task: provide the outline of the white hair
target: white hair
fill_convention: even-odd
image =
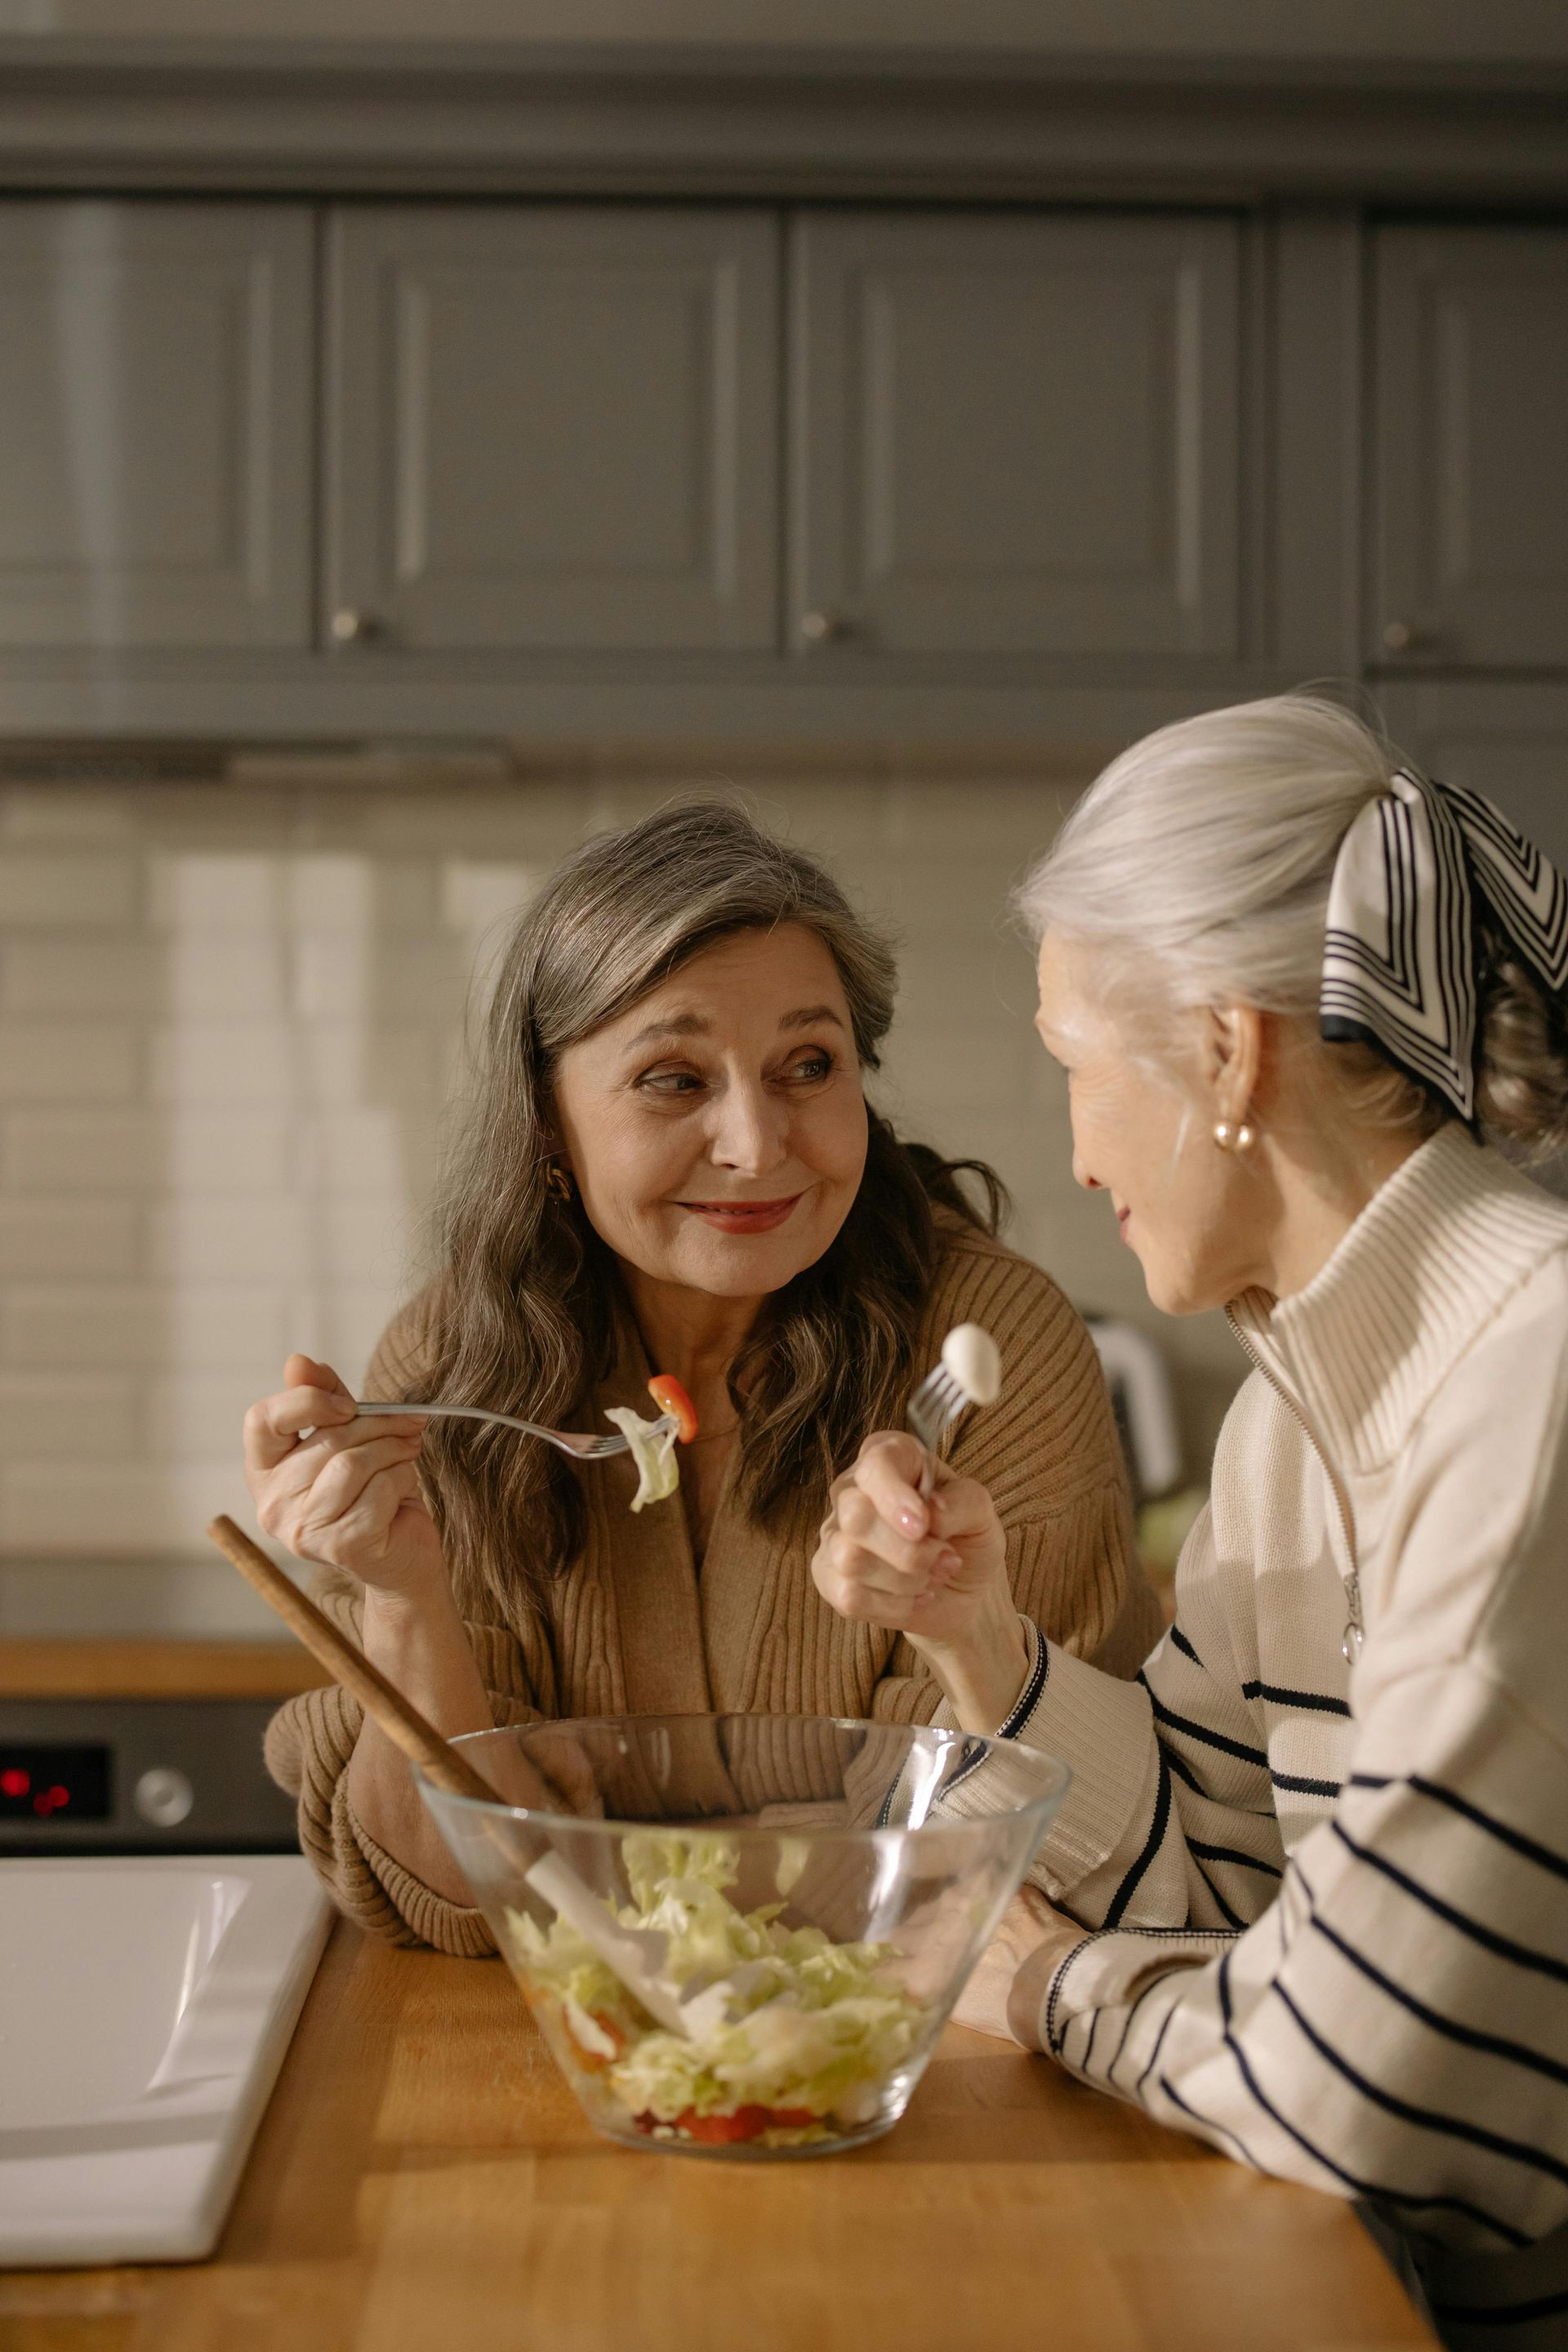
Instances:
[[[1107,768],[1070,814],[1056,844],[1019,893],[1019,905],[1037,940],[1047,931],[1092,948],[1106,980],[1145,1015],[1237,1001],[1295,1018],[1315,1011],[1321,977],[1327,898],[1339,845],[1361,808],[1387,791],[1394,761],[1380,740],[1350,710],[1307,695],[1289,695],[1234,706],[1173,724],[1135,743]]]
[[[1303,692],[1230,707],[1168,726],[1130,747],[1099,776],[1018,895],[1018,907],[1037,940],[1047,932],[1089,950],[1096,981],[1131,1043],[1146,1037],[1168,1068],[1173,1016],[1205,1007],[1240,1003],[1303,1024],[1303,1044],[1315,1041],[1329,891],[1340,845],[1363,807],[1387,792],[1397,755],[1348,709]],[[1568,1148],[1568,1007],[1547,991],[1481,912],[1478,954],[1480,1004],[1477,1109],[1486,1131],[1528,1158]],[[1368,1124],[1434,1130],[1450,1112],[1438,1099],[1363,1045],[1317,1043],[1324,1073],[1351,1115]]]

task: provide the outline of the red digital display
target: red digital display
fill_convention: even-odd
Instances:
[[[101,1745],[0,1744],[0,1821],[76,1819],[101,1822],[110,1817],[109,1748]]]

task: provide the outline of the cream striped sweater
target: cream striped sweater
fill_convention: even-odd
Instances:
[[[1178,1568],[1176,1621],[1135,1682],[1120,1684],[1044,1642],[1010,1728],[1073,1764],[1073,1787],[1036,1865],[1044,1890],[1095,1931],[1058,1969],[1042,2010],[1042,2042],[1071,2071],[1264,2170],[1368,2201],[1419,2242],[1436,2309],[1459,2342],[1478,2305],[1568,2328],[1568,2263],[1510,2255],[1568,2224],[1568,1212],[1453,1125],[1416,1152],[1379,1192],[1313,1284],[1279,1306],[1250,1295],[1232,1315],[1257,1367],[1228,1416],[1215,1457],[1212,1503]],[[1349,1578],[1359,1570],[1367,1636],[1353,1668],[1342,1654]],[[1537,2340],[1500,2319],[1500,2341]]]

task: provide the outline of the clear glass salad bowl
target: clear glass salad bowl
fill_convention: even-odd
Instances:
[[[623,2144],[731,2157],[814,2155],[858,2146],[888,2130],[901,2116],[948,2016],[1067,1790],[1067,1766],[1037,1750],[957,1732],[832,1718],[729,1715],[581,1718],[469,1736],[455,1743],[497,1793],[493,1803],[444,1793],[416,1771],[421,1792],[589,2122]]]

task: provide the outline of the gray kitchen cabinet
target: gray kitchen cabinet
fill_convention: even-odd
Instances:
[[[311,592],[312,240],[310,211],[301,205],[18,200],[0,206],[0,648],[302,647],[310,644]]]
[[[1375,234],[1375,466],[1373,562],[1368,656],[1373,663],[1463,669],[1568,667],[1568,230],[1500,226],[1384,226]]]
[[[773,648],[777,634],[778,220],[773,213],[740,208],[532,205],[338,208],[329,222],[327,626],[338,643],[404,649],[606,651]]]
[[[1460,679],[1436,675],[1385,680],[1377,692],[1376,706],[1393,740],[1426,772],[1490,796],[1563,871],[1568,874],[1568,683],[1557,680],[1486,678]]]
[[[1229,216],[909,213],[806,213],[795,223],[791,421],[794,642],[916,655],[1233,656],[1238,651],[1239,229]]]

